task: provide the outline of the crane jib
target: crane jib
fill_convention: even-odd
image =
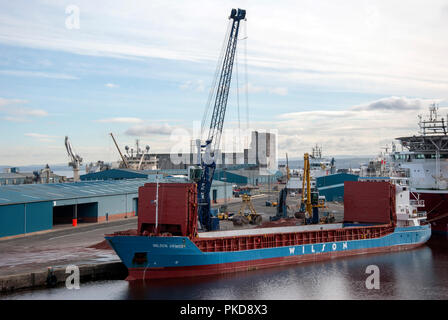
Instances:
[[[226,51],[222,64],[217,90],[210,127],[208,139],[212,144],[212,152],[216,150],[219,146],[221,133],[222,133],[223,126],[227,103],[229,93],[233,67],[236,50],[240,21],[245,18],[245,10],[238,9],[238,13],[234,13],[235,9],[233,9],[230,18],[233,19],[232,26],[230,29]]]
[[[210,144],[209,151],[211,156],[219,147],[224,121],[231,80],[233,67],[235,56],[239,29],[241,20],[244,20],[246,16],[246,11],[241,9],[232,9],[229,19],[233,19],[231,27],[228,36],[227,45],[221,67],[221,71],[219,75],[219,80],[215,97],[214,106],[208,135],[207,144]],[[202,227],[207,230],[211,230],[210,199],[210,194],[211,186],[216,165],[214,159],[210,162],[201,161],[202,173],[201,179],[198,183],[198,217]]]

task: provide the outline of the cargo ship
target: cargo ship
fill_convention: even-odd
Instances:
[[[226,273],[329,259],[337,257],[409,249],[423,244],[429,239],[431,232],[430,226],[425,224],[426,214],[417,210],[424,203],[410,199],[408,180],[400,178],[386,178],[382,180],[345,181],[344,222],[340,223],[244,229],[221,231],[197,232],[197,192],[195,183],[149,183],[139,188],[139,203],[138,230],[134,233],[122,232],[106,235],[106,239],[128,269],[129,274],[126,280],[175,278]]]

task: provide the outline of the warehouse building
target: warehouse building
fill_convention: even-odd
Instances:
[[[28,180],[26,175],[17,173],[8,173],[4,172],[6,173],[0,173],[0,185],[11,185],[24,184]]]
[[[213,180],[210,192],[210,197],[212,204],[222,204],[229,200],[233,199],[233,188],[231,183],[223,182],[224,181]]]
[[[78,224],[109,221],[138,215],[138,188],[146,183],[155,181],[155,175],[148,178],[85,181],[74,183],[10,185],[0,187],[0,238],[40,231],[49,230],[61,225],[71,225],[75,216]],[[232,184],[216,181],[212,185],[210,196],[212,203],[221,204],[232,197]],[[186,178],[169,178],[165,177],[159,181],[164,182],[173,181],[180,182],[186,181]]]
[[[182,179],[183,176],[185,181],[187,181],[187,169],[176,169],[154,170],[143,170],[121,169],[111,169],[103,171],[81,175],[80,179],[84,181],[93,180],[106,180],[139,179],[146,179],[149,181],[155,182],[157,177],[160,179],[168,179],[173,178]],[[210,194],[211,203],[224,203],[226,198],[228,200],[233,197],[232,182],[220,181],[216,178],[212,183]]]
[[[138,188],[148,181],[144,179],[136,179],[134,180],[102,181],[54,184],[36,184],[9,186],[0,186],[0,237],[10,236],[51,229],[59,224],[72,224],[72,218],[77,217],[79,223],[100,222],[137,215],[138,209]]]
[[[343,173],[338,173],[319,177],[316,178],[316,186],[318,189],[320,195],[326,197],[326,201],[344,201],[344,181],[358,181],[359,176],[351,174]]]
[[[85,174],[80,176],[80,181],[87,181],[110,180],[137,179],[147,179],[155,181],[157,176],[160,180],[165,176],[171,175],[186,174],[186,170],[166,170],[162,171],[152,170],[141,170],[123,169],[112,169]]]
[[[238,185],[251,185],[255,186],[272,184],[276,184],[279,178],[281,178],[282,174],[280,171],[267,171],[266,174],[260,174],[259,170],[226,170],[216,169],[214,176],[214,179]]]

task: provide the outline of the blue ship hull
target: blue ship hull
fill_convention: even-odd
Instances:
[[[379,252],[402,250],[418,246],[425,243],[431,237],[431,229],[429,225],[412,227],[396,228],[392,233],[378,238],[320,243],[236,251],[202,252],[188,237],[132,236],[111,236],[105,237],[129,270],[128,280],[147,278],[169,278],[189,276],[205,275],[254,269],[280,265],[291,264],[307,261],[313,261],[329,259],[336,257]]]

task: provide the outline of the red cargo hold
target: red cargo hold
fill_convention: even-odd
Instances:
[[[148,183],[139,188],[138,213],[138,229],[140,233],[145,232],[159,234],[167,233],[178,236],[195,236],[197,228],[197,191],[196,184],[192,183],[159,183],[158,228],[155,230],[156,218],[156,200],[157,183]]]
[[[388,182],[381,181],[344,181],[344,222],[373,223],[387,224],[391,222],[396,222],[395,205],[395,185]]]

